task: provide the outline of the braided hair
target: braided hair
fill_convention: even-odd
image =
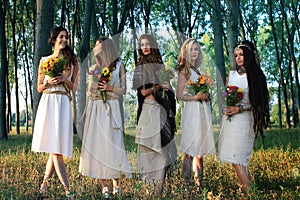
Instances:
[[[235,49],[242,49],[244,56],[244,65],[246,72],[248,81],[249,95],[249,99],[252,106],[254,121],[254,130],[257,136],[259,132],[264,137],[263,129],[270,126],[269,100],[269,94],[267,86],[266,78],[261,68],[260,67],[260,63],[256,48],[255,48],[253,43],[247,40],[241,42],[236,45]],[[238,66],[237,69],[238,71]]]

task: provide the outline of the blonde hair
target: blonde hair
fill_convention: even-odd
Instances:
[[[190,38],[185,41],[182,46],[181,49],[178,59],[179,66],[178,69],[179,72],[183,71],[186,78],[187,79],[189,79],[191,74],[190,73],[190,68],[193,67],[200,67],[200,66],[202,63],[202,59],[203,57],[201,47],[197,40],[193,38]],[[195,62],[195,65],[193,66],[190,61],[191,61],[191,48],[193,44],[197,44],[197,45],[199,49],[199,53],[198,57]]]

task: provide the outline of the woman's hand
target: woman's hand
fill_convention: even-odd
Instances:
[[[209,94],[207,93],[204,94],[199,92],[195,95],[195,98],[198,100],[207,100],[209,96]]]
[[[66,75],[67,76],[66,74],[61,74],[60,76],[56,77],[58,79],[59,83],[64,83],[67,79]]]
[[[227,106],[226,108],[225,106],[224,113],[226,116],[229,116],[239,113],[240,111],[238,106]]]
[[[56,85],[60,83],[61,83],[61,79],[59,75],[58,77],[50,78],[47,80],[47,83],[51,85]]]
[[[98,82],[97,88],[101,90],[102,91],[113,91],[113,86],[111,86],[111,85],[107,83],[102,81],[103,82]]]
[[[165,82],[161,84],[161,88],[165,90],[166,91],[168,91],[170,89],[170,85],[169,82]]]

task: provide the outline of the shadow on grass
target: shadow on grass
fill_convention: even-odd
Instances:
[[[264,136],[265,134],[264,141],[264,147],[263,145],[262,138],[259,134],[255,140],[254,147],[254,151],[261,149],[261,148],[266,149],[283,148],[284,150],[291,149],[295,150],[295,149],[299,148],[300,134],[300,133],[299,129],[289,129],[291,130],[283,129],[273,129],[265,131]]]

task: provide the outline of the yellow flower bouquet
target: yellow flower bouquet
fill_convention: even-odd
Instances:
[[[99,81],[103,83],[108,83],[112,78],[112,73],[108,67],[104,67],[102,70],[101,77],[100,75],[100,79]],[[101,91],[101,95],[104,103],[106,103],[107,97],[106,91]]]
[[[42,69],[43,67],[43,74],[48,75],[50,77],[55,77],[59,75],[64,71],[65,67],[65,66],[68,62],[68,59],[65,58],[61,56],[59,57],[51,58],[51,57],[46,60],[43,64]]]

